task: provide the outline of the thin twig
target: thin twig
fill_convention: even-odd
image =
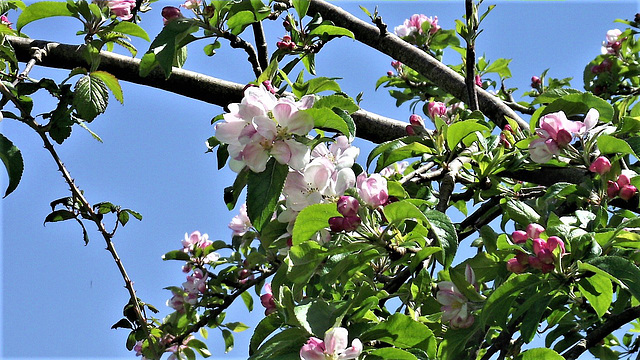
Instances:
[[[267,68],[269,64],[268,57],[268,50],[264,32],[262,22],[259,21],[252,23],[252,27],[254,35],[258,57],[258,61],[260,65],[263,70]]]
[[[467,31],[468,32],[466,41],[467,43],[465,64],[466,72],[466,81],[467,95],[469,100],[468,103],[470,110],[474,111],[479,109],[478,104],[478,99],[475,81],[475,36],[477,29],[477,23],[475,10],[476,10],[472,0],[465,0]]]
[[[222,32],[222,37],[230,41],[230,46],[233,48],[238,48],[242,49],[246,52],[248,56],[248,60],[252,66],[256,78],[262,74],[263,70],[258,59],[258,55],[252,44],[235,35],[228,31]]]

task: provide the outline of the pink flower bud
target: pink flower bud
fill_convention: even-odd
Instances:
[[[409,121],[413,126],[420,127],[424,128],[424,122],[420,115],[414,114],[413,114],[409,117]]]
[[[353,197],[349,196],[341,196],[337,203],[337,209],[339,213],[345,217],[352,216],[357,216],[360,205],[357,199]]]
[[[428,106],[428,111],[429,117],[434,120],[436,116],[444,116],[447,112],[447,108],[445,104],[441,102],[429,102],[427,108]]]
[[[180,9],[176,7],[171,6],[167,6],[162,9],[162,10],[161,14],[165,21],[165,23],[171,20],[176,19],[182,17],[182,15]]]
[[[526,233],[528,237],[534,239],[539,238],[540,234],[545,231],[545,228],[540,225],[536,223],[532,223],[528,225],[526,229]]]
[[[378,174],[372,174],[368,178],[364,172],[357,177],[356,182],[359,196],[366,204],[375,208],[386,203],[388,199],[387,180]]]
[[[629,185],[630,183],[630,178],[625,174],[621,174],[618,178],[616,182],[619,186],[621,188],[626,185]]]
[[[528,237],[526,232],[521,230],[516,230],[518,231],[514,231],[511,236],[512,236],[513,242],[516,244],[522,244],[527,242]]]
[[[618,195],[620,188],[617,182],[609,181],[608,180],[607,194],[609,198],[614,198]]]
[[[609,172],[611,168],[611,164],[609,160],[605,157],[604,156],[600,156],[590,165],[589,170],[592,172],[599,173],[597,174],[603,175],[608,172]]]
[[[245,279],[251,275],[251,272],[247,269],[241,269],[238,273],[238,279],[243,280],[241,279]]]
[[[387,71],[387,76],[391,77],[392,76],[395,74],[391,71]]]
[[[290,35],[284,35],[282,39],[285,42],[291,42],[292,39]]]
[[[357,216],[349,216],[345,217],[333,217],[328,220],[331,231],[336,232],[346,231],[348,232],[353,231],[357,229],[361,222],[360,218]]]
[[[508,140],[505,134],[503,133],[501,133],[500,136],[500,144],[504,146],[506,149],[510,149],[512,146],[510,142]]]
[[[475,78],[475,84],[480,87],[482,87],[483,83],[482,85],[482,80],[480,76],[481,75],[476,75]]]
[[[627,201],[634,197],[638,191],[636,187],[632,185],[625,185],[620,188],[619,197],[626,201]]]
[[[561,255],[565,254],[566,251],[564,242],[558,237],[556,236],[550,236],[547,240],[547,244],[550,250],[553,251],[558,247],[562,248],[561,249],[560,254]]]
[[[508,260],[506,266],[508,271],[518,274],[524,272],[522,271],[526,270],[526,265],[522,265],[516,258],[511,258],[513,259]]]
[[[398,61],[395,61],[395,60],[391,62],[391,66],[395,69],[398,70],[402,65],[402,63]]]
[[[506,124],[503,128],[504,131],[506,131],[514,133],[513,129],[512,128],[509,124]]]
[[[537,76],[532,76],[531,81],[531,86],[532,88],[536,88],[540,86],[542,83],[541,79]]]
[[[266,90],[274,94],[276,93],[276,91],[272,84],[270,80],[266,80],[261,83],[265,86]]]
[[[407,125],[405,128],[407,135],[411,136],[414,135],[415,135],[415,131],[412,125]]]

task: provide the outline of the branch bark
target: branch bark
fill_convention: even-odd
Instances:
[[[424,52],[390,33],[381,33],[376,26],[369,24],[338,7],[321,0],[312,0],[309,9],[310,13],[319,13],[326,19],[330,19],[338,26],[346,28],[353,32],[357,40],[407,65],[432,81],[437,85],[465,103],[469,104],[465,79],[453,70]],[[479,107],[482,112],[502,128],[507,123],[505,115],[517,121],[519,125],[524,131],[528,132],[528,124],[498,98],[483,90],[478,88],[477,91]]]

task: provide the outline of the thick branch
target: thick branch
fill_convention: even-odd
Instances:
[[[222,34],[222,37],[230,41],[231,48],[238,48],[242,49],[246,52],[248,56],[248,60],[251,64],[256,78],[260,76],[264,69],[261,65],[258,56],[254,47],[250,43],[235,35],[227,31]]]
[[[398,60],[415,70],[457,98],[468,104],[469,102],[464,78],[453,70],[421,50],[402,40],[398,37],[389,33],[381,34],[378,28],[359,19],[340,8],[321,0],[312,0],[309,9],[310,13],[320,13],[325,19],[329,19],[337,25],[348,29],[353,32],[357,40]],[[524,131],[528,131],[528,124],[498,98],[481,89],[477,89],[480,110],[502,128],[506,123],[505,116],[515,119]]]
[[[468,104],[471,111],[478,110],[478,99],[475,81],[475,35],[477,28],[474,21],[475,14],[473,0],[465,0],[466,15],[468,36],[467,43],[465,64],[466,72],[466,79],[467,93],[469,101]]]
[[[632,321],[640,316],[640,306],[636,306],[628,309],[618,314],[611,316],[602,324],[598,326],[590,332],[588,334],[585,338],[581,340],[569,350],[563,354],[563,357],[568,360],[573,360],[578,358],[585,351],[598,344],[608,335],[622,326]]]
[[[268,50],[264,32],[262,22],[253,22],[252,27],[253,31],[255,40],[259,63],[263,70],[266,69],[269,63],[268,58]]]
[[[138,72],[140,60],[109,52],[101,51],[100,69],[109,72],[121,80],[143,85],[154,87],[223,107],[231,103],[241,102],[244,85],[219,79],[188,70],[173,68],[172,74],[169,79],[165,79],[163,72],[156,67],[147,77],[141,77]],[[47,56],[37,63],[42,66],[63,69],[70,69],[87,66],[82,54],[82,46],[62,44],[46,41],[7,36],[6,38],[15,49],[18,60],[22,62],[29,62],[31,58],[31,50],[34,47],[47,49]],[[406,135],[405,129],[406,123],[361,110],[352,115],[357,127],[358,137],[375,142],[382,142],[395,139]]]

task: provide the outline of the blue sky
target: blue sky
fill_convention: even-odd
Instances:
[[[143,86],[123,83],[125,101],[124,107],[111,98],[107,113],[97,118],[90,127],[105,140],[101,145],[81,128],[75,128],[70,139],[58,148],[61,157],[90,202],[108,201],[140,212],[144,217],[142,222],[132,221],[116,233],[115,244],[141,298],[161,309],[161,316],[169,313],[165,303],[171,294],[163,287],[181,284],[185,279],[178,262],[163,262],[160,257],[167,251],[179,248],[184,233],[199,230],[214,239],[229,240],[230,232],[226,225],[235,213],[227,210],[222,201],[223,188],[233,183],[233,174],[228,170],[217,171],[215,156],[204,153],[206,139],[214,133],[209,120],[223,110],[218,107]],[[22,150],[25,161],[23,180],[17,190],[1,203],[2,299],[0,355],[5,358],[133,358],[124,346],[127,331],[109,329],[119,318],[128,296],[118,272],[97,232],[90,227],[91,243],[83,247],[81,230],[74,222],[43,225],[43,220],[50,210],[48,202],[68,195],[68,189],[36,135],[23,125],[10,120],[0,122],[2,132]],[[510,58],[513,77],[506,84],[511,87],[527,90],[531,77],[550,67],[549,75],[555,77],[574,77],[573,88],[582,89],[582,69],[598,53],[607,30],[622,25],[612,23],[615,18],[632,18],[639,9],[635,1],[500,2],[491,15],[486,18],[476,48],[489,59]],[[375,81],[389,70],[391,59],[349,39],[339,39],[329,43],[318,56],[318,74],[341,78],[342,90],[353,96],[364,91],[362,108],[400,120],[407,120],[410,113],[407,105],[397,109],[385,90],[374,91]],[[229,48],[225,43],[212,59],[203,55],[200,43],[192,44],[185,68],[244,84],[254,79],[243,52]],[[379,12],[391,29],[416,12],[437,16],[442,28],[454,28],[454,20],[465,12],[461,1],[380,2]],[[57,18],[40,21],[28,25],[24,30],[30,37],[79,44],[82,39],[74,34],[81,28],[78,20]],[[153,38],[162,25],[159,9],[176,2],[155,2],[153,11],[143,15],[143,26]],[[238,303],[227,316],[228,320],[255,324],[263,317],[259,305],[251,315]],[[236,336],[236,348],[223,358],[246,359],[249,330]],[[37,68],[31,74],[33,78],[50,77],[61,81],[69,72]],[[339,2],[340,6],[362,18],[366,18],[357,5],[375,8],[374,2]],[[211,329],[208,344],[215,357],[223,353],[219,332]],[[267,28],[270,48],[284,34],[279,20]],[[360,141],[362,163],[372,145],[368,142]],[[0,170],[0,186],[7,187],[6,174]],[[136,40],[139,51],[144,52],[149,44]],[[444,59],[458,64],[457,53]]]

